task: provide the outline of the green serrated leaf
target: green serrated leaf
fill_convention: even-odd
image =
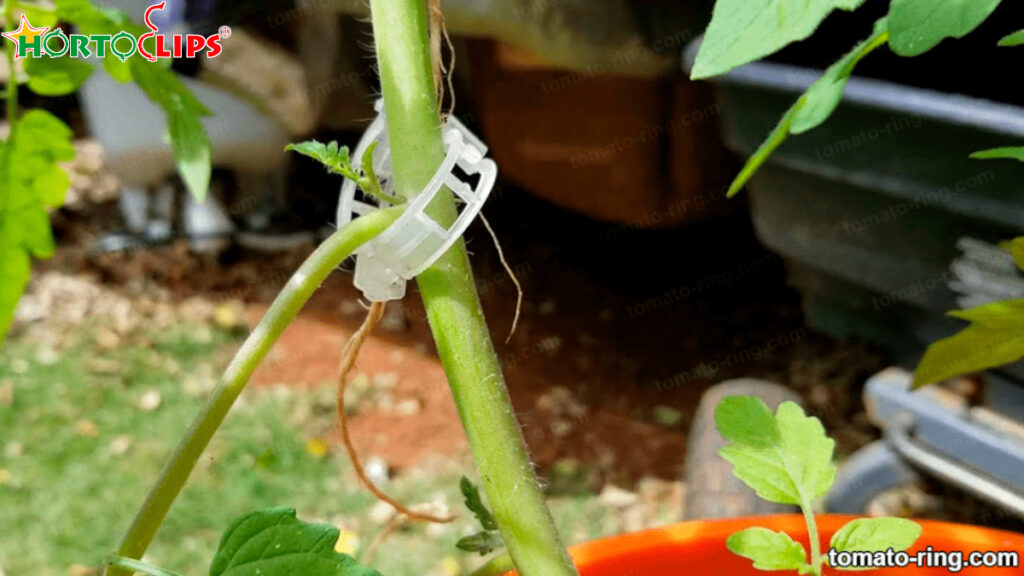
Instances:
[[[475,552],[481,555],[486,555],[496,550],[504,547],[504,542],[499,532],[493,531],[484,531],[459,539],[456,544],[456,548],[468,552]]]
[[[914,386],[918,387],[960,375],[1008,364],[1024,358],[1024,317],[1021,313],[1024,301],[1016,301],[991,304],[969,310],[954,312],[950,315],[976,322],[956,334],[933,343],[929,346],[914,373]]]
[[[1024,146],[1016,147],[1003,147],[985,150],[970,154],[970,158],[977,159],[1012,159],[1024,162]]]
[[[791,134],[799,134],[819,126],[831,115],[840,102],[846,85],[854,69],[861,59],[886,42],[889,36],[886,20],[884,17],[876,22],[872,36],[861,42],[837,62],[831,65],[825,72],[805,93],[805,103],[797,111],[789,130]]]
[[[75,92],[87,78],[92,74],[93,68],[88,62],[71,58],[60,57],[62,58],[30,58],[25,61],[25,71],[28,75],[27,87],[37,94],[50,97],[63,96]]]
[[[768,571],[779,570],[795,570],[800,571],[808,566],[805,550],[801,544],[793,540],[788,534],[781,532],[775,532],[765,528],[753,527],[731,534],[726,542],[727,548],[733,553],[751,560],[755,569]]]
[[[339,536],[338,529],[330,525],[304,523],[296,518],[294,508],[273,508],[252,513],[237,519],[224,534],[210,568],[209,576],[381,576],[377,571],[361,566],[350,556],[335,552],[334,547]]]
[[[359,175],[351,166],[348,147],[338,145],[336,141],[325,144],[315,140],[312,140],[286,146],[286,151],[293,151],[317,161],[324,165],[330,173],[338,174],[357,181],[359,180]]]
[[[916,56],[924,53],[933,48],[946,38],[960,38],[969,33],[984,21],[1000,4],[1001,0],[892,0],[889,13],[890,45],[893,51],[902,56]]]
[[[463,496],[466,507],[474,514],[481,526],[486,531],[493,531],[499,528],[491,512],[484,503],[478,488],[467,477],[463,476],[460,481],[460,490]]]
[[[1002,47],[1011,47],[1024,45],[1024,30],[1021,30],[1003,37],[999,42],[998,45]]]
[[[754,397],[733,397],[740,399],[721,403],[716,411],[716,426],[731,443],[720,450],[721,456],[734,465],[734,475],[755,491],[763,499],[778,503],[799,505],[807,508],[813,500],[827,493],[835,479],[836,469],[832,461],[835,442],[826,436],[823,426],[817,418],[806,416],[801,408],[793,402],[784,402],[777,410],[771,427],[764,419],[764,403]],[[749,432],[739,432],[748,428],[746,420],[757,421],[765,430],[755,441]],[[723,405],[727,406],[727,410],[719,411]]]
[[[838,552],[873,552],[886,551],[891,548],[895,551],[903,551],[909,549],[920,536],[922,532],[920,525],[910,520],[891,517],[882,517],[878,518],[864,518],[856,519],[846,524],[832,536],[830,546]]]
[[[712,18],[704,37],[691,74],[692,79],[704,78],[724,73],[736,67],[771,54],[791,43],[809,37],[818,26],[834,9],[853,10],[860,6],[863,0],[718,0],[715,5]]]

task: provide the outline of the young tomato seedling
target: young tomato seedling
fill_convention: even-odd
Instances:
[[[792,570],[802,574],[820,576],[830,554],[822,551],[813,506],[816,500],[827,493],[834,483],[837,470],[833,462],[834,441],[827,436],[820,421],[805,414],[799,405],[788,401],[781,404],[774,415],[763,401],[756,397],[734,396],[723,399],[715,411],[715,422],[719,431],[730,444],[721,449],[720,455],[734,465],[734,475],[757,493],[759,497],[771,502],[799,506],[806,520],[810,551],[787,534],[759,527],[749,528],[732,534],[727,541],[728,550],[753,561],[754,568],[762,570]],[[843,526],[832,538],[829,547],[836,552],[884,553],[889,550],[904,551],[912,545],[921,534],[921,526],[910,520],[887,517],[856,519]]]

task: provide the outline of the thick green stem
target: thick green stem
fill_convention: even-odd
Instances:
[[[383,210],[358,218],[332,235],[306,260],[277,297],[261,321],[242,345],[224,375],[160,474],[156,484],[151,490],[124,538],[117,555],[129,559],[140,559],[147,549],[202,453],[253,373],[279,336],[328,275],[361,245],[378,235],[397,219],[404,207]],[[130,576],[131,571],[118,566],[107,568],[107,576]]]
[[[483,316],[464,243],[460,240],[433,266],[418,277],[418,283],[435,340],[485,490],[511,558],[522,576],[575,576],[577,572],[562,545],[535,474],[505,386],[502,372]],[[396,190],[399,195],[408,198],[423,190],[442,160],[441,120],[437,107],[429,48],[426,0],[371,0],[370,4],[387,117]],[[451,192],[443,191],[430,208],[431,216],[443,225],[451,224],[457,212]]]

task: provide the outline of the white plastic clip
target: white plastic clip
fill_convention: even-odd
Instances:
[[[478,214],[493,188],[497,175],[497,165],[486,157],[487,146],[452,115],[443,127],[443,140],[446,154],[444,160],[424,190],[410,201],[405,213],[381,234],[357,250],[354,283],[369,301],[378,302],[400,299],[405,295],[406,282],[430,267],[459,239]],[[394,196],[390,149],[383,101],[379,100],[376,106],[379,115],[368,128],[351,156],[354,162],[359,162],[372,143],[377,142],[373,157],[373,167],[385,193]],[[369,202],[377,199],[367,197],[365,202],[356,199],[356,182],[346,179],[341,189],[337,218],[339,228],[350,222],[354,214],[363,215],[378,210],[381,206]],[[461,203],[456,221],[446,229],[424,212],[442,187],[450,189]]]

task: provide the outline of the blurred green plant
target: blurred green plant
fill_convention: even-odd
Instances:
[[[1000,4],[1002,0],[891,0],[888,15],[875,22],[873,33],[825,71],[792,105],[766,139],[747,161],[728,189],[728,197],[737,194],[768,158],[791,135],[797,135],[821,125],[838,106],[847,82],[859,61],[886,44],[896,54],[907,57],[918,56],[930,50],[946,38],[961,38],[976,29]],[[771,54],[791,43],[809,37],[823,20],[836,9],[856,10],[862,0],[718,0],[691,73],[693,79],[711,77]],[[949,312],[951,316],[967,320],[972,323],[957,335],[932,343],[914,373],[915,387],[958,375],[1001,365],[1024,358],[1024,337],[1020,336],[1024,323],[1024,300],[990,304],[970,310]],[[995,148],[974,153],[970,157],[978,159],[1013,159],[1024,161],[1024,146]],[[999,46],[1024,46],[1024,29],[1002,37]],[[1023,269],[1024,239],[1019,238],[1008,245],[1019,267]]]
[[[8,70],[7,89],[4,96],[9,127],[7,136],[0,144],[0,341],[10,328],[16,306],[30,277],[32,259],[46,259],[52,256],[55,247],[47,212],[62,205],[71,182],[60,164],[74,160],[73,132],[63,121],[48,112],[38,109],[19,115],[18,86],[23,85],[40,96],[59,97],[74,93],[94,70],[91,63],[66,56],[29,58],[24,60],[23,75],[16,74],[15,52],[8,43],[5,49]],[[168,133],[179,173],[192,194],[202,200],[207,193],[211,169],[210,142],[200,120],[211,113],[165,64],[150,62],[137,54],[123,61],[110,51],[103,60],[103,67],[118,82],[133,82],[165,113]],[[24,0],[7,0],[2,7],[7,29],[12,31],[19,21],[18,14],[24,14],[36,25],[51,27],[63,23],[77,27],[85,34],[117,34],[123,30],[142,35],[146,31],[133,24],[122,12],[94,6],[89,0],[55,0],[54,4],[35,3]]]
[[[873,33],[826,70],[822,76],[801,95],[743,167],[728,189],[728,197],[737,194],[773,152],[791,135],[797,135],[821,125],[837,107],[849,78],[860,60],[886,44],[897,55],[909,57],[925,53],[947,38],[960,38],[971,32],[991,15],[1002,0],[891,0],[888,15],[875,23]],[[718,0],[691,73],[693,80],[722,74],[736,67],[771,55],[791,43],[809,37],[825,18],[836,9],[851,11],[860,7],[862,0]],[[1024,34],[1019,32],[1003,39],[1004,46],[1024,42]]]
[[[988,304],[966,310],[950,311],[949,316],[968,321],[970,325],[954,335],[933,343],[929,346],[914,373],[914,386],[920,386],[937,382],[960,375],[1005,365],[1024,358],[1024,298]],[[1010,252],[1018,268],[1024,271],[1024,236],[1003,244],[1003,248]]]

